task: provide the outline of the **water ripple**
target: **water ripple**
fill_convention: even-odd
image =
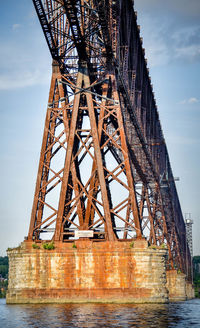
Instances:
[[[115,327],[120,328],[131,328],[135,327],[140,328],[169,328],[174,327],[187,328],[191,326],[196,328],[200,327],[200,299],[195,299],[187,302],[164,304],[142,304],[138,305],[110,304],[64,304],[10,305],[6,305],[5,300],[0,300],[0,319],[1,327],[6,328],[92,328],[111,328]]]

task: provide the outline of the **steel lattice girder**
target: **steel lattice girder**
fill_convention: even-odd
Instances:
[[[109,240],[134,238],[136,236],[146,235],[150,243],[158,245],[166,242],[169,252],[169,265],[186,271],[186,263],[192,263],[185,257],[190,255],[185,236],[185,227],[168,155],[146,62],[132,1],[58,0],[33,0],[45,36],[53,59],[53,70],[44,133],[29,234],[29,239],[39,240],[45,232],[56,240],[65,241],[73,239],[75,229],[93,229],[96,239],[104,238]]]

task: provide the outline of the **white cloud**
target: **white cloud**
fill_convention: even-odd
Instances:
[[[181,47],[175,49],[175,54],[176,58],[182,58],[186,59],[190,61],[192,61],[196,58],[200,56],[200,44],[192,44],[194,45],[190,45]]]
[[[167,47],[161,39],[154,37],[151,38],[150,37],[146,43],[146,50],[148,61],[152,67],[155,66],[159,66],[167,64],[169,60],[169,56]]]
[[[27,87],[29,86],[45,84],[49,83],[50,79],[48,72],[43,70],[43,71],[36,69],[38,70],[30,71],[15,72],[13,76],[13,74],[8,75],[0,75],[0,90],[10,90]]]
[[[18,30],[20,28],[21,24],[13,24],[12,27],[13,31]]]
[[[151,66],[163,66],[171,62],[176,62],[181,60],[185,62],[193,62],[200,59],[200,27],[199,20],[191,19],[194,18],[195,10],[200,9],[200,0],[194,0],[174,0],[167,1],[153,0],[152,1],[146,0],[142,1],[136,0],[136,9],[138,9],[138,21],[141,26],[141,35],[144,39],[144,45],[146,49],[148,59]],[[183,9],[181,2],[184,2]],[[188,7],[192,7],[189,11]],[[188,10],[185,10],[186,6]],[[200,13],[197,13],[200,17]]]
[[[18,37],[5,40],[1,43],[2,47],[0,49],[0,90],[12,90],[26,87],[36,85],[40,85],[49,84],[50,80],[51,66],[51,59],[50,54],[48,57],[48,52],[45,53],[43,43],[41,47],[41,40],[43,36],[41,32],[40,40],[35,37],[31,39],[31,41],[25,39],[24,44],[20,38],[18,42]]]
[[[190,97],[192,98],[182,100],[181,102],[180,100],[180,104],[184,105],[187,104],[194,104],[199,103],[199,100],[195,97]]]
[[[149,12],[150,11],[155,12],[157,16],[158,15],[163,12],[165,16],[166,16],[173,13],[177,16],[182,16],[184,19],[186,15],[187,16],[191,17],[192,19],[197,18],[197,20],[200,16],[200,1],[198,0],[170,0],[166,1],[162,0],[135,0],[135,6],[136,10]]]
[[[173,28],[171,36],[166,30],[166,22],[163,22],[158,28],[157,23],[152,23],[150,19],[145,19],[144,22],[145,26],[149,26],[149,30],[144,30],[144,45],[146,49],[147,57],[151,66],[158,66],[165,65],[173,61],[182,60],[188,62],[193,62],[200,58],[200,36],[199,38],[200,28],[198,27],[189,27],[184,29],[176,27],[176,29],[173,34]]]
[[[172,36],[172,39],[174,39],[176,43],[184,42],[188,42],[191,38],[196,36],[199,32],[199,26],[195,26],[191,25],[192,26],[188,26],[180,27],[180,28],[175,30]]]
[[[149,15],[145,15],[144,17],[143,15],[143,21],[141,24],[141,33],[140,33],[144,40],[144,47],[146,52],[146,56],[148,60],[149,67],[166,65],[169,61],[170,58],[167,44],[166,43],[164,38],[161,36],[165,34],[166,25],[165,22],[158,26],[158,22],[154,21],[152,21],[152,19]],[[145,28],[148,26],[148,29]],[[144,29],[143,28],[144,25]]]
[[[189,99],[188,102],[192,104],[194,103],[198,103],[199,101],[197,98],[193,97]]]

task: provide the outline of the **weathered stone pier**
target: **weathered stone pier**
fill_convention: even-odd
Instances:
[[[148,247],[148,242],[144,239],[137,239],[133,242],[93,242],[90,240],[79,240],[74,243],[56,243],[54,250],[47,250],[43,249],[41,244],[39,249],[34,249],[31,242],[26,242],[22,243],[21,247],[8,252],[10,264],[9,275],[9,286],[7,296],[7,303],[52,303],[97,302],[136,303],[165,303],[171,301],[178,301],[193,297],[193,292],[191,284],[185,282],[185,274],[178,274],[176,270],[170,271],[166,271],[166,260],[167,250],[162,248],[156,248]]]

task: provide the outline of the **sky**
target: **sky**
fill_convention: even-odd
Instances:
[[[0,255],[5,255],[7,247],[14,247],[19,245],[27,234],[29,225],[39,158],[51,76],[51,57],[31,0],[0,1],[0,109],[1,127],[0,132],[1,138],[0,167],[1,179],[0,200]],[[200,255],[200,244],[199,240],[200,232],[200,126],[200,0],[135,0],[135,9],[138,13],[138,23],[141,27],[141,34],[152,81],[162,126],[168,149],[174,176],[181,178],[176,184],[183,213],[191,213],[191,217],[194,221],[193,230],[193,237],[194,255]]]

